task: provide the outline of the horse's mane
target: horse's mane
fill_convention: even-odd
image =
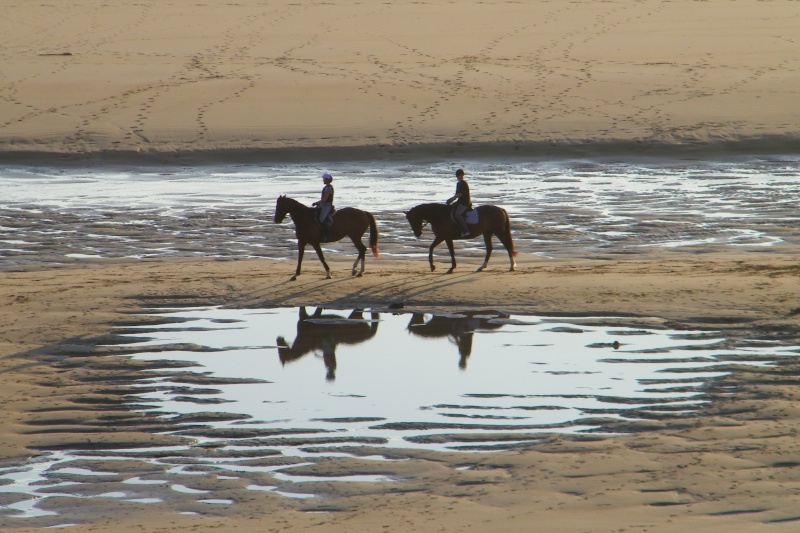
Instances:
[[[305,205],[297,200],[296,200],[285,195],[282,195],[281,198],[285,201],[290,203],[290,204],[294,206],[298,206],[307,208],[309,207]]]
[[[449,216],[450,207],[445,204],[432,202],[433,203],[425,203],[416,206],[410,210],[418,213],[420,217],[424,218],[434,216]]]

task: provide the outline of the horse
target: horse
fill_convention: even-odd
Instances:
[[[323,238],[323,226],[318,222],[316,210],[282,194],[277,200],[274,218],[274,222],[281,224],[288,213],[295,225],[295,232],[298,242],[298,258],[296,270],[290,281],[294,281],[301,272],[301,266],[306,245],[309,244],[313,247],[326,271],[326,279],[331,279],[331,271],[324,258],[320,243],[325,242],[337,242],[345,237],[349,237],[359,252],[352,268],[352,276],[361,277],[365,269],[365,256],[366,248],[361,240],[368,227],[370,231],[369,245],[376,259],[380,256],[378,248],[378,228],[374,217],[370,213],[356,208],[348,207],[337,210],[334,214],[327,239]],[[361,264],[360,271],[356,271],[359,260]]]
[[[417,239],[421,236],[424,223],[428,221],[435,236],[434,240],[429,249],[429,258],[430,270],[434,272],[433,252],[435,247],[443,241],[447,244],[451,259],[451,266],[447,273],[452,273],[456,267],[456,263],[453,245],[453,240],[463,238],[470,239],[483,234],[486,250],[486,254],[483,264],[476,270],[481,273],[487,266],[493,249],[492,240],[492,235],[496,235],[508,252],[510,263],[510,271],[516,271],[515,257],[518,253],[515,249],[511,235],[510,222],[507,212],[502,208],[491,205],[483,205],[476,208],[479,218],[476,224],[467,224],[470,232],[468,236],[462,237],[460,226],[451,218],[451,207],[440,203],[426,203],[414,207],[404,213]]]
[[[367,341],[376,336],[380,314],[372,310],[370,320],[365,319],[363,310],[355,309],[346,318],[335,314],[324,313],[322,308],[317,308],[313,314],[308,314],[305,307],[300,307],[295,339],[290,347],[284,336],[278,336],[276,341],[281,364],[285,365],[301,358],[309,353],[322,354],[323,362],[326,368],[326,381],[335,381],[337,368],[336,349],[338,345],[356,345]]]
[[[498,318],[508,319],[510,315],[503,313],[498,313],[494,316],[490,316],[485,312],[468,311],[454,316],[436,315],[427,320],[423,313],[413,313],[406,330],[416,336],[424,338],[446,338],[457,345],[460,358],[458,366],[463,370],[467,368],[467,363],[472,351],[474,332],[480,330],[492,330],[501,328],[506,324],[494,320]]]

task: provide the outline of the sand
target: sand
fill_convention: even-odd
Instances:
[[[283,160],[318,161],[334,157],[435,158],[456,153],[548,157],[566,154],[690,154],[696,157],[764,152],[798,153],[800,6],[790,1],[490,2],[200,2],[4,2],[0,30],[0,163],[91,164],[97,162]],[[364,278],[347,277],[350,259],[334,260],[334,278],[326,281],[311,258],[299,280],[291,283],[292,263],[268,260],[211,260],[89,261],[58,267],[0,267],[0,412],[2,465],[86,438],[85,430],[112,415],[109,387],[90,380],[96,370],[75,363],[75,354],[90,351],[116,324],[135,319],[135,312],[152,301],[248,306],[319,305],[344,308],[401,303],[411,310],[504,309],[515,313],[628,314],[638,319],[723,329],[732,335],[798,344],[797,255],[786,253],[747,254],[694,248],[692,254],[643,252],[635,257],[603,260],[518,258],[519,270],[510,274],[498,258],[487,272],[475,273],[476,261],[463,260],[455,274],[429,273],[424,261],[389,258],[369,262]],[[87,503],[81,531],[199,531],[594,531],[793,531],[797,529],[800,460],[797,364],[736,370],[730,390],[696,416],[638,434],[586,440],[554,436],[529,451],[471,454],[469,470],[461,454],[421,454],[395,469],[401,483],[335,491],[322,503],[312,504],[236,488],[237,504],[186,516],[165,505]],[[132,426],[97,435],[101,442],[160,442],[168,438]],[[0,516],[0,527],[32,529],[45,524]],[[99,400],[96,409],[76,408],[75,400]],[[357,462],[333,462],[331,471],[354,469]]]
[[[421,150],[486,150],[546,154],[602,149],[635,153],[674,147],[733,150],[792,150],[798,148],[800,113],[796,98],[800,85],[800,14],[794,1],[654,1],[409,2],[371,3],[350,0],[327,2],[245,0],[225,3],[178,0],[170,2],[66,1],[55,3],[4,2],[0,36],[3,76],[0,80],[0,154],[32,158],[43,153],[111,155],[183,155],[207,151],[260,152],[259,157],[308,157],[297,150],[316,147],[313,157],[369,149],[372,156],[417,153]]]
[[[498,309],[515,313],[611,315],[630,314],[629,320],[691,328],[723,329],[733,338],[761,338],[797,346],[800,335],[794,310],[798,271],[795,255],[765,254],[757,258],[740,255],[707,254],[694,258],[650,257],[616,261],[552,260],[521,256],[517,273],[499,265],[477,274],[478,261],[462,261],[454,274],[429,273],[425,261],[390,259],[371,261],[363,278],[349,277],[349,259],[332,261],[334,278],[326,281],[318,264],[309,265],[299,279],[291,283],[292,263],[269,260],[168,260],[4,273],[0,285],[0,324],[3,440],[0,452],[7,463],[73,443],[167,443],[172,441],[126,423],[108,432],[94,432],[97,424],[115,424],[109,383],[92,380],[100,371],[97,359],[86,356],[113,324],[131,323],[141,305],[170,303],[259,307],[314,305],[343,308],[403,303],[405,310]],[[693,417],[655,424],[647,431],[631,435],[583,440],[554,434],[528,451],[469,454],[411,453],[411,462],[392,463],[379,469],[401,479],[399,483],[321,489],[328,497],[311,503],[235,488],[227,491],[238,503],[196,516],[179,515],[171,505],[116,505],[108,498],[86,508],[84,531],[118,531],[122,524],[147,532],[183,528],[258,531],[365,531],[405,529],[412,531],[681,531],[720,531],[790,531],[797,525],[798,447],[797,361],[793,358],[779,368],[739,369],[729,380],[736,393],[717,395],[717,400]],[[377,468],[374,461],[325,462],[326,471],[343,473]],[[27,522],[0,518],[0,523],[17,527]],[[85,399],[97,400],[93,409],[80,408]],[[61,431],[46,432],[48,422]]]

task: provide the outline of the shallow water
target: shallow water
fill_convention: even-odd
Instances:
[[[163,412],[181,415],[203,412],[237,413],[243,416],[213,425],[216,430],[245,423],[250,429],[291,427],[377,440],[403,447],[432,446],[422,435],[482,431],[523,432],[615,432],[615,420],[649,417],[660,411],[667,418],[692,412],[708,400],[703,390],[708,382],[727,373],[726,366],[735,363],[765,365],[793,352],[788,348],[766,343],[739,342],[729,349],[722,348],[723,334],[706,331],[691,332],[629,325],[634,319],[513,316],[500,312],[467,312],[445,315],[354,310],[342,311],[315,308],[254,310],[208,308],[159,314],[165,326],[141,328],[143,340],[134,345],[144,351],[135,358],[156,361],[166,359],[192,363],[175,371],[180,378],[188,369],[234,382],[213,384],[219,394],[205,394],[195,404],[185,386],[180,389],[181,401],[175,401],[172,389],[180,383],[164,376],[146,383],[163,385],[162,391],[138,397],[144,403],[157,402]],[[145,352],[150,347],[190,343],[202,346],[202,350]],[[126,328],[126,335],[135,339],[137,328]],[[459,448],[452,442],[434,449]]]
[[[183,445],[156,448],[108,449],[93,445],[56,451],[33,461],[0,469],[0,496],[11,499],[0,512],[0,517],[34,518],[56,526],[74,518],[69,499],[113,499],[122,502],[159,503],[182,509],[190,505],[232,505],[231,490],[268,491],[311,502],[332,483],[394,483],[384,464],[405,460],[420,452],[464,452],[525,449],[556,434],[587,435],[626,433],[684,424],[687,416],[697,416],[708,403],[736,392],[725,378],[740,365],[777,365],[797,356],[797,347],[767,340],[727,339],[721,332],[673,330],[657,319],[515,316],[500,312],[439,315],[370,310],[192,308],[152,311],[156,324],[118,329],[138,352],[126,357],[155,363],[133,383],[141,392],[127,397],[128,406],[163,420],[164,431],[190,439]],[[312,467],[329,458],[350,458],[373,462],[375,469],[316,472]]]
[[[252,378],[261,382],[217,385],[226,403],[213,405],[171,401],[168,386],[178,385],[164,378],[165,392],[141,397],[143,401],[157,400],[165,412],[184,414],[213,411],[241,413],[249,427],[297,427],[328,432],[345,432],[350,437],[374,437],[404,447],[414,443],[403,439],[446,430],[461,432],[481,429],[581,431],[598,424],[581,422],[587,412],[635,409],[658,402],[694,409],[698,394],[672,393],[665,367],[676,369],[693,368],[694,386],[714,375],[712,360],[691,361],[701,345],[714,343],[713,337],[680,349],[686,340],[670,340],[676,331],[660,332],[622,328],[609,332],[596,327],[579,327],[560,321],[489,314],[432,315],[326,311],[302,308],[255,311],[216,309],[177,312],[175,316],[192,328],[181,333],[172,325],[162,334],[148,326],[146,335],[154,338],[137,346],[162,345],[166,343],[196,343],[225,352],[158,352],[137,357],[197,362],[197,370],[232,379]],[[670,353],[668,365],[660,354],[645,365],[642,352]],[[642,388],[642,380],[658,380],[665,383]],[[682,376],[673,375],[682,390],[688,386]]]
[[[272,221],[276,197],[284,193],[308,205],[319,197],[321,171],[333,172],[337,207],[354,206],[373,212],[379,221],[383,253],[413,256],[425,254],[431,234],[415,240],[401,211],[420,203],[447,199],[455,189],[454,167],[466,167],[475,204],[497,204],[509,210],[516,246],[522,252],[552,257],[593,256],[599,253],[634,253],[643,248],[733,247],[738,250],[772,250],[798,244],[796,207],[800,201],[800,156],[710,161],[614,161],[580,160],[513,162],[467,161],[389,165],[373,162],[338,163],[334,165],[233,166],[173,168],[64,169],[0,167],[0,230],[0,266],[78,261],[89,258],[194,257],[239,257],[290,259],[296,249],[291,222],[276,226]],[[329,253],[353,254],[350,243],[329,245]],[[480,240],[459,244],[460,249],[483,248]]]

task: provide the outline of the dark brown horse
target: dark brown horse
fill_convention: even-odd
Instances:
[[[429,249],[429,262],[431,271],[435,270],[433,259],[433,249],[443,241],[447,244],[451,259],[451,267],[447,273],[452,273],[456,266],[453,244],[453,240],[463,238],[470,239],[483,234],[486,248],[485,262],[476,271],[483,271],[488,264],[493,249],[492,240],[492,235],[496,235],[508,252],[510,263],[510,271],[515,271],[516,263],[514,258],[517,254],[512,240],[509,217],[506,211],[499,207],[491,205],[482,205],[477,208],[478,216],[478,223],[468,225],[471,234],[462,238],[460,226],[451,218],[451,207],[438,203],[428,203],[419,205],[404,213],[416,237],[421,237],[424,222],[429,223],[434,234],[435,238]]]
[[[291,280],[295,280],[301,271],[301,266],[306,245],[310,244],[315,250],[326,271],[326,280],[331,278],[330,269],[324,258],[320,245],[321,242],[335,242],[347,237],[351,238],[359,253],[352,267],[352,276],[361,277],[365,268],[365,256],[366,248],[361,240],[368,227],[370,231],[370,247],[375,257],[379,257],[378,244],[378,228],[374,217],[370,213],[355,208],[347,207],[336,211],[329,232],[329,238],[323,241],[323,229],[317,218],[317,213],[314,208],[306,206],[295,200],[282,195],[277,200],[274,218],[274,223],[282,223],[288,213],[295,225],[295,232],[298,242],[298,259],[296,271]],[[356,268],[360,260],[361,264],[360,272]]]
[[[506,324],[495,320],[499,318],[507,319],[510,315],[503,313],[498,313],[494,317],[484,311],[480,312],[470,311],[455,315],[435,315],[427,320],[423,313],[413,313],[407,329],[411,334],[425,338],[447,338],[457,345],[460,358],[458,366],[462,369],[466,369],[468,359],[471,355],[473,343],[473,335],[475,331],[484,330],[484,331],[502,328]]]
[[[313,314],[309,315],[304,307],[300,307],[295,339],[290,346],[282,335],[277,338],[278,353],[282,366],[295,361],[310,353],[321,354],[326,370],[326,380],[335,381],[337,367],[336,348],[340,345],[356,345],[367,341],[376,336],[380,314],[373,311],[370,319],[365,319],[362,310],[358,309],[352,311],[346,318],[335,314],[324,313],[322,308],[317,308]]]

